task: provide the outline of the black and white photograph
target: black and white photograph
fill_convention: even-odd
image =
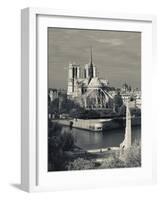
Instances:
[[[60,171],[83,170],[95,169],[95,170],[119,168],[134,168],[142,166],[141,161],[141,88],[141,32],[105,30],[80,29],[48,27],[47,33],[48,37],[47,51],[48,63],[48,111],[47,115],[48,121],[48,172]]]

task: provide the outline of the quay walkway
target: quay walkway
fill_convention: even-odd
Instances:
[[[119,128],[123,125],[120,120],[124,120],[127,118],[123,117],[125,118],[121,118],[105,119],[71,119],[72,120],[66,119],[53,119],[52,122],[56,122],[64,126],[71,126],[71,127],[85,130],[97,132],[101,132],[105,130],[110,130],[114,129]],[[132,121],[132,126],[135,125],[140,125],[141,121],[141,119],[140,117],[134,118],[136,117],[131,117]]]

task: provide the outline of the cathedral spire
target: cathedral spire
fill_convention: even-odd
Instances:
[[[92,46],[91,48],[90,54],[90,58],[89,71],[89,76],[90,80],[89,78],[90,81],[93,77],[94,72],[93,71],[93,62],[92,58],[93,60],[92,55]]]
[[[90,47],[90,62],[88,66],[89,82],[91,81],[91,80],[94,76],[93,62],[92,58],[93,60],[92,55],[92,47]]]

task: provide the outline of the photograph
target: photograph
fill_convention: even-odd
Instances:
[[[141,160],[141,101],[141,41],[141,32],[129,31],[86,29],[47,27],[47,44],[48,82],[47,94],[48,102],[48,113],[46,113],[48,121],[48,164],[48,172],[61,171],[84,170],[95,170],[121,168],[131,168],[142,167]]]

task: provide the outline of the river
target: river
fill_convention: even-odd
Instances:
[[[102,132],[95,132],[84,130],[73,128],[73,133],[75,140],[75,144],[80,147],[87,150],[90,149],[104,148],[108,147],[119,146],[122,141],[123,141],[124,137],[125,129],[115,129]],[[132,143],[136,140],[140,140],[141,138],[141,127],[132,127]]]

